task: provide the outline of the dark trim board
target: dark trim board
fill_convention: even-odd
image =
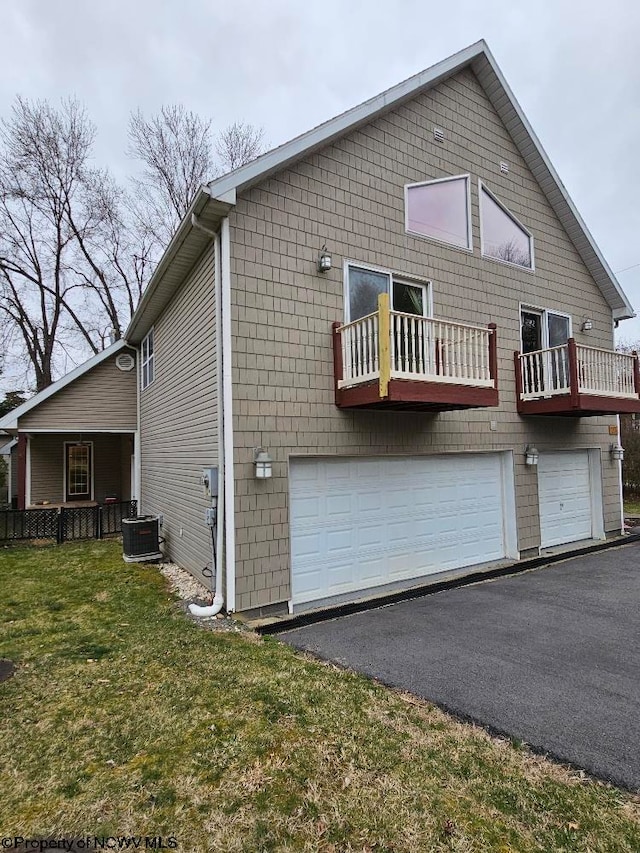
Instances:
[[[640,398],[634,399],[578,394],[572,403],[571,395],[567,394],[542,399],[522,401],[518,398],[517,407],[518,413],[522,415],[551,415],[573,417],[623,414],[624,413],[640,413]]]
[[[371,409],[387,410],[391,409],[411,411],[438,411],[497,406],[499,402],[499,396],[496,388],[478,387],[445,383],[390,379],[387,398],[380,398],[378,381],[336,390],[336,405],[341,408],[365,407]]]

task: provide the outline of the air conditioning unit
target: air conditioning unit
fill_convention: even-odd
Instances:
[[[125,562],[141,562],[150,561],[155,562],[162,559],[164,555],[160,550],[159,537],[159,518],[155,516],[143,516],[133,519],[122,519],[123,551],[123,558]]]

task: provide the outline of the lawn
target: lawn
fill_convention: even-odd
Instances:
[[[625,515],[640,515],[640,496],[636,495],[630,495],[624,497],[624,511]]]
[[[56,547],[3,549],[0,553],[0,656],[17,662],[16,676],[0,684],[1,722],[0,837],[159,836],[175,838],[180,851],[561,851],[640,851],[640,799],[531,754],[524,746],[493,737],[409,696],[401,696],[360,676],[307,659],[271,638],[207,631],[185,618],[156,569],[123,563],[115,541]]]

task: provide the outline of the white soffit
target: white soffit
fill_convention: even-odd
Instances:
[[[219,199],[226,194],[246,190],[277,172],[392,109],[454,75],[467,66],[471,67],[569,236],[612,310],[614,320],[636,316],[632,306],[594,241],[508,85],[486,43],[481,40],[426,70],[421,72],[375,97],[301,135],[209,184],[208,193]]]

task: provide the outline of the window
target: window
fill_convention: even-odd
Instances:
[[[69,501],[80,500],[92,500],[92,443],[65,443],[65,500]]]
[[[442,179],[416,184],[407,185],[405,189],[406,230],[410,233],[430,238],[465,249],[472,249],[469,191],[469,175]]]
[[[378,311],[378,296],[382,293],[389,293],[392,310],[425,317],[429,315],[429,298],[428,283],[407,281],[385,269],[363,267],[347,263],[345,272],[347,322],[351,322]]]
[[[153,382],[154,376],[154,331],[152,328],[143,340],[141,350],[142,354],[141,365],[142,370],[141,377],[141,386],[143,390],[149,386]]]
[[[533,239],[530,233],[487,188],[480,183],[481,252],[483,256],[529,269],[533,269]]]

